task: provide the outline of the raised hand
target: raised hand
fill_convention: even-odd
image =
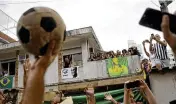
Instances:
[[[38,57],[38,59],[36,59],[36,60],[31,68],[34,69],[36,66],[38,70],[39,67],[39,69],[43,69],[44,73],[49,66],[54,60],[58,53],[58,49],[54,46],[57,46],[55,45],[55,41],[53,40],[52,40],[49,45],[47,51],[45,55],[43,56]]]
[[[94,95],[94,88],[90,88],[92,87],[88,88],[85,89],[86,95],[90,95],[90,96]]]
[[[146,83],[142,80],[140,80],[140,87],[139,85],[141,91],[142,90],[143,90],[148,87]]]
[[[28,74],[28,73],[31,68],[31,64],[29,58],[25,60],[23,65],[24,73]]]
[[[170,30],[170,25],[169,21],[170,23],[169,16],[165,15],[164,15],[162,19],[161,27],[164,37],[164,38],[170,46],[175,54],[176,52],[176,36],[174,35],[173,34]]]
[[[105,95],[104,95],[106,100],[111,101],[113,100],[113,98],[109,93],[105,93]]]
[[[143,46],[145,45],[145,41],[142,42]]]

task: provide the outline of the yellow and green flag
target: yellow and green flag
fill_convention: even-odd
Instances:
[[[128,61],[127,57],[120,57],[116,58],[111,58],[106,60],[107,66],[106,64],[108,72],[110,77],[116,77],[126,75],[128,75]]]
[[[13,87],[13,77],[15,76],[10,76],[6,77],[1,77],[0,80],[0,89],[8,89]]]

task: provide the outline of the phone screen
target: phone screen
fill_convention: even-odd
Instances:
[[[140,81],[133,81],[135,82],[130,82],[126,84],[127,89],[138,87],[140,86]]]
[[[176,24],[175,26],[176,22],[176,16],[168,13],[164,13],[158,10],[153,9],[151,8],[147,8],[144,13],[140,21],[139,22],[140,25],[151,28],[157,30],[161,31],[162,16],[165,14],[167,14],[169,16],[170,22],[170,28],[171,32],[175,33],[176,35]]]

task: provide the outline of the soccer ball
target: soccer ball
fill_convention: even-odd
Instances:
[[[25,49],[30,53],[36,56],[40,56],[45,55],[47,48],[49,44],[50,40],[55,40],[57,44],[56,43],[56,48],[60,49],[62,44],[65,39],[66,33],[66,27],[64,22],[60,15],[57,12],[52,9],[45,7],[33,7],[35,8],[31,8],[25,12],[23,14],[20,18],[17,25],[17,35],[19,39],[20,42],[24,48]]]

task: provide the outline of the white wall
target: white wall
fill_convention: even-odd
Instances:
[[[56,83],[58,83],[58,79],[59,81],[58,76],[58,58],[57,56],[51,65],[50,65],[46,72],[45,77],[45,83],[46,85]],[[18,74],[18,87],[23,87],[23,74],[24,76],[23,66],[20,62],[18,68],[19,68],[18,71],[19,69]],[[30,60],[32,64],[34,62],[34,58],[31,54],[30,56]]]
[[[45,84],[48,85],[55,83],[58,83],[59,78],[58,75],[58,57],[56,57],[54,61],[49,67],[47,70],[45,77]],[[83,50],[81,50],[81,45],[80,40],[75,41],[69,42],[68,42],[64,44],[63,51],[63,55],[73,54],[75,53],[79,53]],[[18,87],[23,87],[23,74],[24,76],[23,66],[20,62],[19,64],[18,79]],[[30,61],[33,62],[34,62],[34,58],[33,55],[30,55]],[[81,79],[78,79],[83,77],[81,76],[80,77],[76,79],[68,79],[68,81],[80,80]],[[80,75],[83,75],[81,71],[83,71],[82,68],[79,68],[78,70],[80,74]],[[66,80],[62,80],[63,82],[67,82],[67,80],[65,81]]]
[[[76,39],[73,41],[69,41],[71,42],[64,43],[63,48],[63,50],[67,49],[71,49],[77,47],[81,47],[81,41]]]
[[[169,72],[163,75],[161,74],[151,74],[150,81],[151,79],[151,82],[152,90],[156,98],[157,102],[157,104],[169,104],[169,102],[175,99],[176,99],[176,72]]]

